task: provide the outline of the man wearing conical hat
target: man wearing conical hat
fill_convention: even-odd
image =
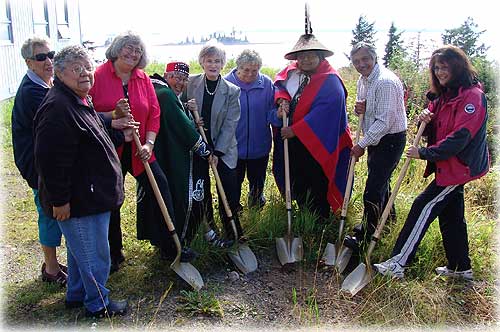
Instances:
[[[318,214],[321,222],[327,221],[331,211],[336,212],[342,205],[347,176],[349,157],[352,142],[347,121],[346,106],[347,92],[340,77],[325,58],[334,54],[313,36],[306,11],[306,33],[300,37],[293,49],[284,56],[287,60],[295,60],[277,74],[275,83],[276,89],[275,100],[278,105],[278,117],[282,117],[283,112],[288,112],[289,126],[281,128],[281,139],[289,139],[289,152],[292,193],[300,208],[308,208]],[[276,154],[275,159],[281,160]]]

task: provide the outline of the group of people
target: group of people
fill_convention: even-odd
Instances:
[[[300,209],[307,208],[315,213],[318,223],[328,223],[343,203],[350,156],[360,158],[367,149],[368,178],[365,185],[363,222],[345,240],[345,245],[359,251],[373,233],[390,192],[390,179],[402,155],[406,142],[407,123],[402,82],[395,74],[378,63],[375,49],[371,44],[359,43],[351,51],[351,62],[360,74],[354,113],[362,117],[363,138],[353,146],[346,109],[347,91],[340,76],[326,59],[332,52],[307,31],[285,57],[291,63],[277,74],[274,82],[261,72],[262,60],[257,51],[245,50],[236,58],[236,67],[225,76],[220,75],[227,59],[223,48],[216,44],[206,44],[200,51],[198,60],[204,72],[190,76],[189,67],[184,61],[167,63],[164,73],[148,76],[143,70],[148,62],[146,46],[138,35],[128,31],[116,37],[106,51],[107,61],[96,68],[83,46],[68,46],[55,53],[45,39],[34,37],[24,43],[21,52],[28,69],[16,95],[12,116],[12,136],[16,164],[33,191],[38,213],[39,236],[44,256],[42,275],[43,281],[56,282],[67,286],[66,308],[85,307],[87,316],[98,317],[126,313],[127,301],[110,300],[106,283],[111,273],[119,269],[124,259],[120,214],[124,196],[123,182],[128,171],[137,183],[137,239],[150,241],[164,259],[173,261],[177,252],[145,171],[144,163],[148,162],[182,244],[181,262],[190,262],[198,256],[188,245],[201,226],[206,240],[213,245],[225,248],[247,239],[240,221],[242,183],[249,178],[248,207],[262,208],[265,204],[264,185],[273,140],[273,172],[279,189],[283,192],[283,139],[289,142],[292,194]],[[436,178],[416,200],[389,260],[376,266],[380,273],[401,277],[428,226],[438,215],[449,265],[438,270],[439,274],[468,277],[472,275],[468,251],[462,185],[487,173],[489,160],[485,140],[486,103],[474,70],[464,53],[456,47],[446,46],[433,53],[430,64],[432,82],[429,108],[418,117],[427,123],[428,148],[408,149],[407,157],[424,159],[429,162],[428,173],[436,171]],[[220,234],[214,218],[209,170],[210,165],[217,168],[235,222],[238,238],[234,235],[225,210],[218,204],[225,235]],[[56,252],[63,234],[67,245],[67,267],[58,262]],[[282,124],[285,114],[289,123]]]

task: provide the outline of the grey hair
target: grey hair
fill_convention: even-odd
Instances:
[[[50,44],[49,40],[44,37],[40,36],[33,36],[29,38],[23,43],[23,44],[21,48],[21,53],[22,57],[26,60],[31,58],[34,57],[34,48],[38,46],[41,47],[45,46],[49,47],[51,45]]]
[[[93,63],[91,58],[87,51],[83,46],[79,45],[74,45],[70,46],[67,46],[60,50],[55,56],[53,62],[54,70],[56,73],[64,71],[67,65],[75,61],[80,60],[85,60],[91,63]]]
[[[374,61],[377,62],[377,55],[375,47],[373,44],[365,42],[357,42],[353,47],[350,53],[350,57],[351,59],[354,55],[356,53],[360,50],[362,49],[366,49]]]
[[[138,63],[137,68],[144,69],[147,65],[149,61],[148,56],[146,51],[146,47],[140,36],[131,31],[127,31],[115,37],[105,53],[106,58],[113,62],[118,58],[120,53],[125,46],[129,44],[138,45],[143,51],[141,58]]]
[[[246,49],[241,52],[236,59],[236,64],[238,68],[241,68],[243,65],[248,64],[257,64],[259,68],[260,69],[262,65],[262,59],[259,54],[259,53],[254,50]]]
[[[204,58],[208,56],[212,56],[215,55],[221,58],[223,68],[226,62],[226,55],[225,51],[222,47],[217,44],[206,44],[201,50],[198,57],[199,64],[202,65]]]

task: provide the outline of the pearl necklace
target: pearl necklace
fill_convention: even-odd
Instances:
[[[216,87],[215,88],[213,92],[210,92],[207,85],[207,79],[205,75],[204,79],[205,87],[206,92],[211,96],[215,95],[216,92],[218,88],[220,81],[220,76],[218,76],[217,81]]]

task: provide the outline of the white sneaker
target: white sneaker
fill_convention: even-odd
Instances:
[[[390,276],[393,278],[401,279],[404,278],[404,268],[400,264],[396,262],[391,259],[381,263],[375,264],[373,264],[379,273],[385,276]]]
[[[473,273],[472,269],[470,269],[462,271],[457,271],[447,268],[447,266],[441,266],[443,267],[437,267],[435,270],[436,272],[439,276],[443,276],[455,278],[461,278],[467,280],[473,280]]]

